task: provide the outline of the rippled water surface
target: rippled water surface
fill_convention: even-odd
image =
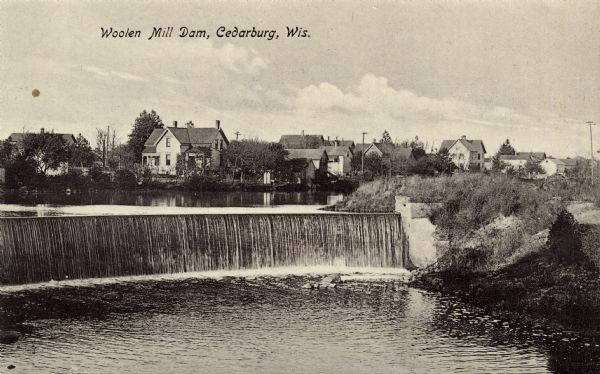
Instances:
[[[100,373],[385,373],[529,373],[560,372],[565,359],[575,366],[582,350],[595,344],[561,331],[547,332],[495,318],[451,299],[405,287],[393,280],[377,281],[345,277],[347,283],[335,289],[305,290],[301,286],[311,279],[297,276],[282,277],[263,277],[183,280],[154,282],[131,282],[127,284],[89,287],[89,293],[113,292],[119,295],[119,300],[98,300],[107,313],[73,313],[73,318],[33,319],[24,323],[29,328],[20,341],[12,345],[0,345],[0,373],[9,365],[15,365],[13,373],[55,372]],[[88,292],[76,287],[62,288],[62,297],[70,302]],[[576,352],[568,357],[555,353],[565,349],[560,344],[569,346]]]

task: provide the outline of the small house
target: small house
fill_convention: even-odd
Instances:
[[[452,161],[460,170],[484,170],[486,149],[482,140],[472,140],[468,139],[463,135],[460,139],[454,140],[444,140],[439,149],[445,149],[447,150]]]

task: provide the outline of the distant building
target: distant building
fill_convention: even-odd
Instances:
[[[457,140],[443,140],[439,149],[447,149],[453,163],[459,168],[463,170],[484,170],[485,158],[486,150],[482,140],[470,140],[465,137],[467,136],[463,136]]]
[[[19,149],[23,149],[23,141],[25,137],[32,133],[13,133],[6,139],[14,145]],[[67,146],[71,146],[76,143],[76,139],[74,135],[69,133],[57,133],[51,132],[52,135],[61,137],[64,139]],[[42,128],[40,130],[40,134],[44,134],[46,129]]]
[[[345,176],[351,174],[351,162],[353,155],[351,145],[346,144],[342,146],[341,141],[333,141],[333,145],[320,147],[320,149],[325,150],[328,156],[328,167],[327,169],[329,173],[339,176]]]
[[[8,136],[7,140],[14,146],[14,152],[18,153],[23,151],[24,145],[24,140],[27,135],[34,134],[26,132],[24,133],[12,133]],[[50,132],[51,135],[60,137],[64,140],[66,145],[70,147],[76,144],[77,140],[73,134],[69,133],[58,133]],[[54,169],[48,169],[46,172],[47,175],[60,175],[65,174],[69,172],[69,162],[62,162],[58,168]],[[46,133],[44,128],[40,128],[40,134],[44,134]]]
[[[279,143],[282,144],[285,149],[318,149],[319,147],[331,145],[328,143],[322,135],[305,135],[302,130],[302,134],[298,135],[282,135],[280,138]]]
[[[291,161],[290,163],[292,171],[297,179],[296,182],[312,185],[316,175],[316,171],[321,167],[321,160],[329,159],[329,157],[326,150],[322,149],[287,149],[288,155],[286,156],[286,160]]]
[[[144,149],[142,153],[142,164],[150,169],[153,174],[164,174],[175,175],[177,161],[181,156],[187,162],[192,161],[203,170],[215,170],[219,168],[221,163],[221,151],[228,147],[229,142],[220,125],[220,121],[216,120],[214,128],[179,127],[176,120],[172,126],[161,129],[154,129],[144,145]]]
[[[550,176],[558,174],[563,176],[565,173],[565,163],[559,159],[547,158],[540,162],[540,165],[544,171],[545,176]]]
[[[564,163],[565,173],[576,168],[577,166],[577,159],[569,158],[565,158],[567,159],[562,159],[560,160]]]
[[[509,166],[516,170],[523,168],[528,161],[539,163],[546,159],[546,154],[543,152],[518,152],[514,155],[500,155],[499,160]]]

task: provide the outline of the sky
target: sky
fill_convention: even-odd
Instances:
[[[233,1],[224,2],[138,1],[0,1],[0,139],[14,132],[47,130],[81,133],[94,143],[95,128],[112,127],[124,142],[134,120],[142,110],[155,110],[165,123],[193,121],[197,127],[209,127],[219,118],[228,138],[256,138],[275,141],[283,134],[306,133],[361,141],[363,131],[367,141],[380,138],[385,129],[398,141],[418,136],[431,147],[461,136],[483,140],[489,153],[495,153],[507,137],[518,151],[543,151],[555,157],[590,156],[590,137],[586,121],[600,122],[600,4],[596,1],[291,1]],[[218,38],[216,30],[223,25],[227,30],[240,29],[276,30],[280,38]],[[141,30],[141,38],[101,38],[101,28]],[[179,38],[178,31],[181,26],[207,31],[209,38]],[[175,28],[172,38],[148,40],[154,26]],[[310,38],[287,38],[286,26],[306,29]],[[600,149],[600,126],[595,127],[597,140],[594,149]],[[34,98],[34,88],[41,94]]]

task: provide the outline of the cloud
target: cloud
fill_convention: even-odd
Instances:
[[[524,114],[509,108],[498,106],[490,108],[452,98],[433,98],[419,95],[409,90],[392,88],[387,79],[370,74],[365,74],[359,83],[346,92],[332,84],[325,82],[305,87],[296,91],[295,97],[285,102],[297,110],[307,112],[345,111],[358,115],[370,116],[377,115],[386,115],[393,119],[403,121],[429,121],[433,122],[446,121],[454,123],[462,121],[485,126],[507,127],[524,126],[534,127],[538,126],[556,126],[572,120],[561,119],[549,113]]]
[[[267,68],[267,61],[260,56],[258,54],[255,50],[236,46],[230,43],[228,43],[219,48],[214,48],[208,53],[213,53],[223,65],[231,71],[248,73],[252,75],[256,75]]]
[[[111,71],[111,74],[119,78],[126,80],[134,81],[138,81],[142,82],[143,81],[147,81],[147,79],[140,76],[124,72],[116,71]]]
[[[87,65],[80,68],[83,71],[91,73],[98,76],[106,78],[115,77],[125,80],[134,81],[139,81],[141,82],[149,80],[143,77],[125,72],[112,70],[107,70],[94,66]],[[72,64],[68,64],[67,67],[72,68],[78,68]]]
[[[106,71],[97,67],[93,66],[84,66],[80,68],[84,71],[86,71],[97,75],[104,76],[109,76],[109,73]],[[72,64],[68,64],[67,66],[73,68],[77,68],[77,66]]]

